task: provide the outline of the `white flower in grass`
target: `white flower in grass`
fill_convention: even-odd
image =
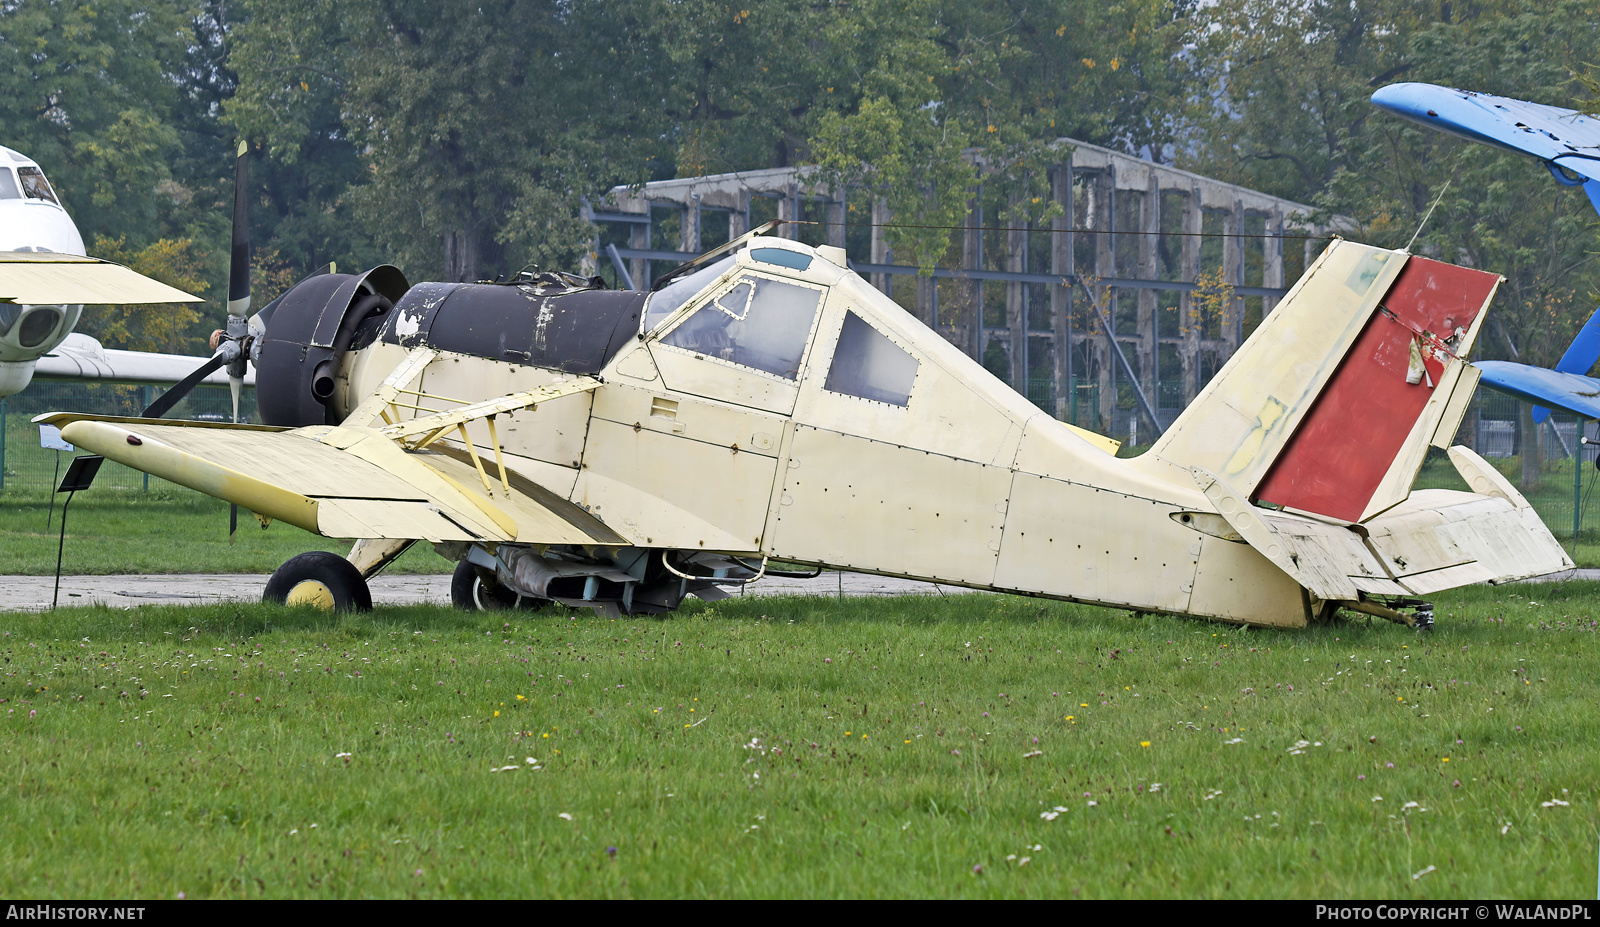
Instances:
[[[567,812],[558,813],[557,817],[565,820],[570,822],[574,820],[573,815]]]
[[[1047,821],[1053,821],[1059,816],[1060,812],[1051,810],[1040,813],[1040,819]]]
[[[1541,803],[1541,806],[1546,808],[1555,807],[1565,807],[1570,806],[1569,802],[1558,799],[1554,799]]]

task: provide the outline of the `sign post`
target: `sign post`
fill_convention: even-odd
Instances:
[[[75,458],[55,492],[67,492],[68,496],[63,506],[63,518],[58,545],[58,556],[52,605],[52,609],[57,607],[62,560],[67,509],[75,493],[89,488],[104,459],[97,455]]]
[[[42,448],[55,450],[55,472],[52,478],[53,486],[60,475],[60,452],[64,450],[70,452],[75,450],[74,446],[62,439],[60,430],[56,425],[40,424],[40,443]],[[47,518],[47,532],[53,520],[53,511],[54,493],[50,498],[50,506]]]

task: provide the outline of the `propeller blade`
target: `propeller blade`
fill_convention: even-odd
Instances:
[[[221,353],[213,356],[176,384],[165,392],[143,410],[140,417],[151,418],[161,418],[197,385],[213,372],[225,365],[229,359],[225,354]]]
[[[237,149],[235,193],[232,220],[232,235],[227,303],[229,316],[244,319],[248,317],[251,298],[251,253],[248,208],[248,145],[241,139]]]
[[[234,206],[232,221],[232,239],[227,309],[228,316],[227,333],[237,341],[248,335],[251,298],[251,257],[248,209],[248,145],[241,139],[237,152]],[[241,391],[248,360],[242,350],[236,359],[227,364],[232,410],[232,422],[238,424]],[[236,504],[230,504],[229,527],[229,544],[233,543],[237,531],[238,509]]]

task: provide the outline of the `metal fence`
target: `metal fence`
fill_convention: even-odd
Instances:
[[[1520,421],[1517,400],[1481,389],[1470,407],[1457,441],[1478,450],[1524,493],[1553,532],[1565,540],[1599,541],[1591,496],[1600,476],[1594,465],[1600,446],[1580,442],[1600,440],[1596,426],[1559,412],[1542,424],[1527,429]],[[74,454],[43,449],[33,415],[48,411],[74,411],[136,416],[160,391],[155,387],[84,384],[35,383],[22,393],[0,402],[0,491],[42,493],[53,488]],[[232,404],[226,387],[200,387],[170,412],[171,417],[228,420]],[[185,489],[108,461],[95,481],[96,490],[190,492]],[[1069,420],[1092,430],[1101,430],[1098,385],[1093,382],[1075,381],[1066,406]],[[1420,488],[1467,488],[1441,451],[1432,450],[1416,485]],[[1051,413],[1057,405],[1056,384],[1050,379],[1032,379],[1027,384],[1028,399]],[[1110,433],[1127,440],[1136,415],[1129,402],[1117,403]],[[241,405],[241,420],[252,421],[256,414],[253,390],[246,390]],[[1161,394],[1162,417],[1175,416],[1170,396]],[[1534,448],[1538,465],[1523,466],[1524,448]],[[1148,444],[1148,433],[1135,432]]]

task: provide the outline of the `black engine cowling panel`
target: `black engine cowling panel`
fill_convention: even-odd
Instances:
[[[425,345],[441,350],[575,374],[597,374],[636,332],[647,293],[632,291],[495,283],[420,283],[405,294],[381,328],[383,341],[407,347]]]

